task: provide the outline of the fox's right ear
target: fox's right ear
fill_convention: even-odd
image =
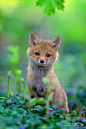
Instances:
[[[29,44],[30,46],[34,46],[37,45],[38,41],[39,41],[39,39],[35,33],[33,32],[31,32],[29,38]]]

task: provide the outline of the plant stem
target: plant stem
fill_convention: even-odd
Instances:
[[[19,89],[22,90],[20,91],[24,93],[24,91],[20,84],[20,78],[18,81]]]
[[[9,79],[10,77],[8,75],[8,80],[7,91],[7,96],[9,99]]]
[[[49,100],[49,94],[47,90],[46,95],[46,121],[50,120],[49,119],[49,105],[50,107]]]
[[[49,101],[46,101],[46,121],[50,120],[49,119]]]
[[[29,97],[30,97],[30,95],[27,88],[26,89],[25,82],[23,82],[24,86],[25,89]]]

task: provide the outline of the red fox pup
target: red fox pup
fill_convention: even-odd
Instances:
[[[53,81],[54,81],[54,87],[52,91],[51,91],[49,96],[51,100],[51,104],[57,103],[60,102],[64,102],[59,104],[58,108],[66,108],[68,113],[68,105],[67,98],[66,94],[57,77],[55,74],[54,69],[53,67],[55,62],[58,57],[58,55],[57,51],[60,45],[61,41],[60,36],[57,36],[50,41],[46,41],[40,40],[34,32],[31,32],[30,36],[29,37],[29,46],[30,46],[27,51],[27,52],[29,59],[29,64],[28,68],[27,81],[31,97],[32,98],[36,97],[37,98],[41,97],[45,97],[45,91],[51,86]],[[43,78],[45,77],[49,79],[49,83],[45,85],[43,82]]]

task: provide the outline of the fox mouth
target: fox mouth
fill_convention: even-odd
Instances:
[[[32,63],[34,65],[38,67],[44,68],[51,65],[51,62],[47,62],[45,61],[41,63],[39,59],[38,61],[34,59],[30,59],[30,60]]]
[[[40,67],[45,67],[46,65],[47,64],[38,63],[37,66]]]
[[[47,67],[47,65],[48,64],[44,63],[35,62],[35,64],[37,67],[41,67],[42,68]]]
[[[45,61],[41,62],[39,59],[38,61],[34,60],[35,65],[38,67],[46,67],[46,65],[47,65]]]

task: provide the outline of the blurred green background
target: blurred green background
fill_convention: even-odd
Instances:
[[[36,6],[36,4],[37,0],[21,0],[23,1],[17,0],[1,0],[0,7],[1,9],[0,20],[1,18],[0,25],[1,40],[0,45],[0,91],[6,92],[7,82],[7,72],[13,68],[13,64],[10,62],[9,57],[11,54],[7,48],[10,45],[17,47],[18,45],[19,49],[18,53],[16,56],[18,57],[18,61],[16,67],[17,69],[21,69],[22,73],[21,77],[24,77],[26,85],[27,85],[27,69],[28,63],[27,50],[29,46],[28,42],[29,36],[29,35],[32,31],[36,33],[40,39],[50,40],[53,38],[58,35],[61,37],[61,45],[58,51],[59,53],[59,59],[55,64],[55,71],[62,85],[69,94],[71,93],[76,94],[77,90],[80,86],[85,88],[85,81],[86,59],[85,55],[86,55],[85,28],[85,9],[86,1],[84,0],[65,0],[65,7],[64,11],[62,11],[56,10],[56,11],[55,15],[51,15],[50,17],[43,13],[44,7],[40,7]],[[15,90],[17,89],[15,85],[16,84],[14,75],[13,74],[10,80],[10,92],[14,94],[15,94],[19,91]]]

